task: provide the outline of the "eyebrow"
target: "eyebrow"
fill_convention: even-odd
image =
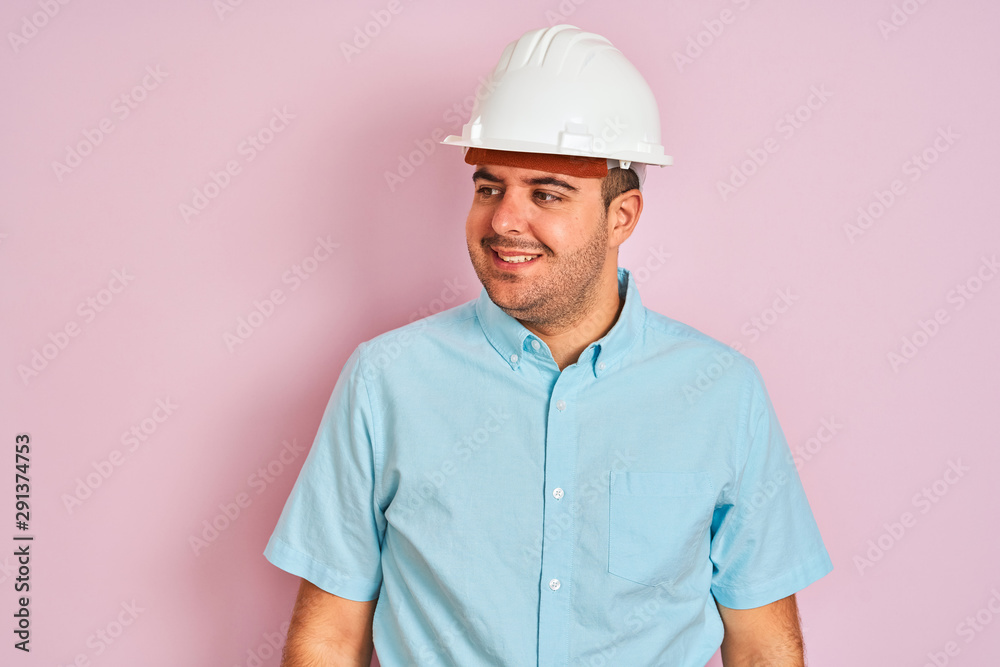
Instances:
[[[527,179],[522,179],[523,185],[551,185],[572,192],[578,192],[577,188],[562,180],[550,176]],[[500,183],[504,183],[503,180],[485,169],[478,169],[472,175],[473,181],[482,180]]]

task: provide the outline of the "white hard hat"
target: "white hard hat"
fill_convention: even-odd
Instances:
[[[665,154],[661,144],[659,111],[651,89],[636,68],[604,37],[565,24],[527,32],[519,39],[507,45],[483,94],[477,94],[470,121],[463,126],[462,136],[450,135],[440,142],[445,144],[496,150],[607,158],[609,167],[633,168],[643,181],[645,164],[663,166],[672,164],[672,157]]]

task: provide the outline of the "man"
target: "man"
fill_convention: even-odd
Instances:
[[[564,25],[530,32],[507,47],[494,73],[495,90],[479,102],[461,136],[443,142],[466,147],[465,161],[474,165],[474,196],[465,227],[470,258],[484,289],[478,299],[379,336],[356,347],[339,377],[309,455],[264,553],[272,563],[302,578],[282,665],[369,665],[374,646],[383,665],[540,665],[701,666],[721,647],[725,666],[804,664],[795,593],[832,569],[761,376],[754,362],[690,327],[643,307],[632,274],[617,265],[618,250],[640,220],[645,164],[665,165],[655,101],[641,76],[605,38]]]

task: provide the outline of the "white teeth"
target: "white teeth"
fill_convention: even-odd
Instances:
[[[503,261],[511,263],[518,263],[534,259],[538,255],[523,255],[519,256],[506,257],[500,256]]]

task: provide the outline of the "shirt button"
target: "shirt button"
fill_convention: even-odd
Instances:
[[[532,348],[536,351],[540,349],[540,345],[539,341],[535,340],[532,340],[531,343]]]
[[[510,356],[510,360],[512,363],[516,363],[518,360],[518,356],[517,354],[513,354]]]
[[[564,496],[564,492],[563,489],[559,488],[555,488],[552,493],[552,494],[556,500],[560,499]]]
[[[561,585],[560,581],[557,579],[552,579],[549,583],[549,585],[550,589],[554,591],[559,589]]]
[[[600,372],[600,370],[604,370],[605,366],[605,363],[603,362],[599,362],[597,366],[597,368]]]
[[[562,400],[558,400],[556,404],[556,408],[561,411],[565,410],[566,406],[566,402]]]

